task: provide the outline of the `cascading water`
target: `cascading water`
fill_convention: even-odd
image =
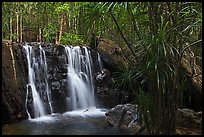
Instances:
[[[100,71],[101,73],[103,70],[103,66],[100,55],[98,54],[100,53],[97,53],[99,65]]]
[[[45,104],[43,103],[45,99],[46,98],[47,98],[49,105],[50,113],[54,112],[51,104],[51,97],[48,85],[47,78],[47,66],[45,52],[41,46],[39,46],[40,52],[40,56],[41,57],[37,58],[35,53],[33,47],[30,46],[26,44],[26,45],[22,47],[25,49],[28,65],[28,80],[29,80],[27,85],[26,104],[27,112],[30,119],[31,117],[31,110],[29,113],[29,108],[30,106],[33,112],[32,117],[34,118],[46,115],[47,114]]]
[[[33,101],[32,100],[32,105],[34,109],[34,117],[37,117],[45,115],[45,107],[44,109],[43,104],[39,94],[36,89],[35,82],[35,73],[34,69],[36,61],[35,63],[35,59],[34,54],[32,47],[28,45],[24,45],[26,46],[23,46],[26,52],[27,59],[28,63],[28,79],[29,79],[27,87],[26,106],[26,108],[28,108],[28,100],[30,94],[32,93],[32,97]],[[28,109],[27,110],[29,117],[30,119],[31,117],[31,116],[28,110]]]
[[[50,92],[47,79],[48,79],[47,76],[48,76],[47,71],[47,62],[45,54],[45,52],[41,46],[39,46],[40,48],[40,63],[43,68],[44,72],[43,70],[44,74],[44,79],[45,85],[45,89],[47,96],[49,106],[51,114],[52,112],[53,114],[53,110],[51,102],[52,101],[51,98],[51,92]]]
[[[44,76],[45,88],[46,92],[49,105],[50,111],[52,114],[53,112],[53,110],[51,102],[51,93],[48,86],[48,82],[47,78],[48,80],[47,75],[48,77],[47,70],[47,63],[46,59],[45,52],[41,46],[39,46],[40,50],[40,63],[43,67]]]
[[[94,87],[92,77],[93,79],[92,72],[92,60],[90,56],[90,54],[86,47],[83,47],[83,53],[82,55],[82,50],[79,46],[73,47],[67,47],[66,45],[65,49],[67,57],[67,61],[68,65],[67,70],[68,68],[67,80],[70,88],[69,89],[71,92],[71,109],[73,110],[86,109],[92,107],[96,107],[95,101],[94,98]]]
[[[56,81],[51,74],[53,69],[52,66],[49,66],[49,75],[48,72],[48,68],[47,61],[44,49],[41,46],[37,47],[33,47],[27,44],[26,43],[23,47],[25,50],[26,55],[28,64],[28,78],[29,80],[27,85],[26,102],[26,110],[28,114],[30,119],[35,118],[41,117],[50,114],[54,115],[54,111],[59,112],[60,105],[56,105],[57,101],[56,100],[56,93],[66,95],[67,96],[61,96],[62,103],[60,99],[58,103],[60,103],[65,106],[69,106],[63,111],[69,111],[66,113],[72,112],[76,112],[81,114],[81,112],[93,112],[95,114],[101,114],[100,110],[96,108],[96,105],[94,95],[93,68],[93,63],[92,58],[90,52],[86,47],[82,47],[76,46],[75,47],[69,46],[64,46],[62,52],[61,50],[60,55],[65,63],[66,64],[60,63],[66,66],[66,71],[59,74],[66,75],[67,78],[59,77],[66,81],[64,86],[67,88],[67,92],[59,90],[53,90],[53,87],[49,87],[49,85],[53,85]],[[97,54],[96,62],[99,66],[101,72],[103,67],[99,54]],[[51,63],[54,56],[56,57],[56,55],[52,56],[49,56],[49,64]],[[52,101],[52,93],[54,98]],[[53,105],[56,107],[53,110]],[[49,77],[49,83],[48,83],[48,75]],[[64,99],[67,101],[63,102],[63,100]],[[56,73],[53,74],[56,75]]]

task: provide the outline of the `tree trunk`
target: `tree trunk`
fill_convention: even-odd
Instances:
[[[55,44],[58,44],[58,32],[57,30],[55,40]]]
[[[77,32],[77,18],[75,16],[74,21],[74,32]]]
[[[60,24],[59,37],[59,41],[58,41],[60,44],[61,35],[62,37],[63,27],[63,16],[64,18],[63,14],[64,16],[64,12],[61,16],[60,20]]]
[[[31,22],[31,7],[29,3],[29,13],[28,17],[29,25],[29,42],[31,42],[31,24],[30,26]]]
[[[134,56],[136,56],[135,53],[132,48],[131,45],[127,40],[123,34],[114,16],[110,9],[109,8],[109,12],[113,20],[116,25],[118,30],[120,33],[120,34],[124,40],[130,50]]]
[[[64,32],[67,32],[67,14],[65,12],[64,17],[64,23],[63,24]]]
[[[56,33],[55,44],[58,44],[59,42],[59,37],[58,33],[59,35],[58,29]],[[60,17],[58,13],[58,24],[60,21]]]
[[[78,33],[77,32],[77,17],[76,15],[74,18],[74,32]],[[74,8],[77,7],[77,3],[75,1]],[[76,12],[78,12],[77,10]],[[77,13],[75,14],[77,15]]]
[[[16,13],[16,41],[18,44],[19,40],[19,16],[17,11]]]
[[[23,19],[21,18],[23,18],[21,14],[20,19],[20,42],[22,42],[23,38],[23,21],[22,23]]]
[[[136,33],[139,39],[140,40],[141,40],[141,36],[139,30],[140,29],[136,26],[138,26],[136,21],[135,20],[132,10],[130,7],[129,3],[128,5],[128,9],[127,7],[128,13],[130,15],[130,19],[133,25],[134,30]],[[127,1],[127,3],[128,3],[128,2]]]
[[[42,32],[40,26],[39,29],[39,42],[42,42]]]
[[[71,15],[69,11],[68,16],[68,25],[67,23],[68,27],[68,34],[70,32],[71,28]]]
[[[10,33],[9,40],[13,41],[13,36],[12,38],[13,33],[12,28],[13,25],[12,24],[13,20],[12,22],[12,17],[10,17],[10,22],[9,20],[10,24]]]
[[[73,4],[72,6],[73,3],[70,3],[70,8],[69,21],[69,27],[71,29],[69,29],[71,33],[73,29],[73,10],[72,12],[73,8]]]
[[[80,7],[78,14],[78,25],[77,23],[78,27],[78,31],[79,33],[78,34],[82,35],[82,31],[81,22],[83,21],[81,21],[83,17],[81,16],[83,11],[82,12],[82,7]],[[80,4],[80,3],[79,2],[79,4]]]

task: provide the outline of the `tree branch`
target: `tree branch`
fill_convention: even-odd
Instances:
[[[110,9],[109,8],[109,12],[113,20],[116,25],[118,30],[120,33],[120,34],[124,40],[128,47],[130,49],[134,56],[136,56],[135,53],[131,47],[131,45],[127,40],[123,34],[115,18]]]

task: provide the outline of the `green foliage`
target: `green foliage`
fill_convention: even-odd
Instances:
[[[48,26],[43,29],[43,36],[46,42],[52,43],[53,41],[54,39],[55,41],[56,36],[57,28],[51,24],[48,25]]]
[[[135,73],[134,70],[129,67],[128,64],[125,64],[121,65],[119,69],[117,69],[119,70],[113,73],[114,82],[114,86],[123,90],[125,90],[129,92],[134,91],[134,90],[136,87],[136,85],[133,85],[135,77]]]
[[[181,108],[185,106],[185,103],[190,102],[191,102],[191,98],[190,95],[187,95],[189,94],[184,92],[187,90],[186,83],[187,85],[187,76],[184,72],[186,71],[184,69],[183,72],[184,74],[180,77],[182,77],[181,80],[180,84],[178,86],[179,96],[180,100],[179,101],[179,105]],[[186,99],[187,98],[189,99]]]
[[[142,88],[141,86],[139,89],[139,93],[136,99],[138,104],[139,112],[142,123],[140,124],[145,124],[147,128],[149,133],[152,134],[156,133],[155,132],[156,124],[155,126],[156,115],[157,113],[155,107],[156,104],[155,104],[153,96],[149,93],[145,93],[143,89]]]
[[[133,43],[136,54],[133,59],[138,61],[134,64],[130,62],[130,64],[137,66],[134,70],[134,75],[130,76],[131,70],[129,74],[128,71],[124,69],[117,75],[119,79],[123,79],[116,83],[122,87],[130,81],[134,84],[134,81],[140,81],[141,86],[143,87],[148,94],[142,94],[138,96],[143,98],[144,102],[139,101],[139,105],[146,108],[146,104],[150,100],[154,102],[154,109],[150,109],[148,110],[150,114],[158,113],[151,118],[152,120],[145,120],[147,125],[152,134],[170,134],[175,133],[175,127],[172,121],[172,117],[168,114],[173,113],[175,117],[177,107],[178,96],[183,99],[182,93],[186,84],[181,77],[183,76],[180,69],[181,67],[182,50],[184,50],[185,42],[194,41],[194,39],[189,37],[193,34],[190,30],[194,27],[201,28],[198,24],[202,21],[198,18],[191,18],[189,17],[195,14],[188,10],[184,15],[182,12],[191,7],[191,9],[195,8],[194,5],[189,4],[188,6],[184,6],[185,10],[178,11],[179,3],[170,3],[166,5],[169,9],[168,8],[170,14],[165,14],[165,9],[163,12],[159,12],[159,8],[165,5],[161,3],[148,3],[149,5],[147,9],[147,17],[149,21],[148,23],[139,20],[138,17],[136,21],[133,17],[136,11],[132,12],[133,16],[132,17],[130,10],[132,9],[126,5],[127,12],[128,12],[127,16],[133,19],[128,22],[133,25],[133,29],[137,35],[135,35],[140,41],[130,41]],[[127,21],[127,25],[122,25],[127,30],[131,28]],[[122,20],[119,20],[118,23],[121,27]],[[147,115],[146,111],[142,111],[143,115]],[[126,37],[129,34],[124,33]],[[140,25],[144,27],[136,27]],[[170,126],[172,130],[168,130]],[[150,95],[152,98],[148,99]],[[140,10],[140,8],[134,10]],[[135,92],[139,92],[136,89]],[[117,18],[117,13],[115,15]],[[186,22],[182,21],[186,20]]]
[[[84,41],[83,40],[79,35],[71,33],[65,33],[67,32],[63,33],[61,39],[60,38],[60,43],[66,45],[79,45],[83,44]]]
[[[63,4],[58,6],[55,10],[56,14],[57,13],[69,12],[70,8],[68,3],[63,3]]]
[[[11,34],[8,36],[11,36],[14,41],[18,38],[17,37],[16,33]]]
[[[83,34],[83,38],[87,43],[90,38],[91,38],[91,34],[94,33],[98,35],[102,35],[101,34],[103,31],[103,27],[104,27],[102,23],[102,18],[104,17],[104,13],[100,11],[101,10],[97,7],[97,3],[93,2],[94,3],[88,2],[87,3],[83,3],[80,8],[87,9],[84,13],[82,19],[80,19],[84,22],[81,25],[81,33]]]

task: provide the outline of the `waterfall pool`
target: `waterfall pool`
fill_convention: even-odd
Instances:
[[[105,116],[105,109],[94,109],[94,108],[90,110],[83,110],[66,112],[61,114],[57,113],[54,113],[50,115],[44,116],[38,118],[25,120],[15,123],[3,125],[2,128],[2,135],[126,135],[131,134],[132,131],[123,129],[120,129],[112,126],[106,121]]]
[[[92,58],[90,52],[87,47],[83,47],[75,46],[76,47],[63,46],[64,50],[61,62],[64,62],[63,67],[65,66],[64,72],[57,72],[57,75],[62,75],[67,77],[59,77],[56,81],[50,73],[53,73],[53,66],[49,66],[53,59],[50,54],[46,55],[45,49],[40,46],[36,47],[28,45],[30,44],[25,44],[23,47],[27,59],[28,71],[28,80],[26,94],[25,108],[29,118],[25,120],[19,122],[8,124],[2,126],[2,135],[124,135],[131,134],[133,131],[118,128],[110,125],[106,120],[105,113],[107,109],[102,109],[96,108],[97,105],[95,101],[94,89],[95,87],[93,79],[94,69]],[[60,85],[63,87],[64,91],[60,91],[60,99],[56,100],[55,96],[57,91],[53,87],[53,83],[62,79],[65,81],[67,81]],[[63,105],[67,107],[64,113],[59,113],[56,103],[53,108],[53,102],[59,102],[65,100]],[[100,71],[104,69],[98,53],[98,63],[100,66]],[[58,67],[57,70],[61,70]]]

